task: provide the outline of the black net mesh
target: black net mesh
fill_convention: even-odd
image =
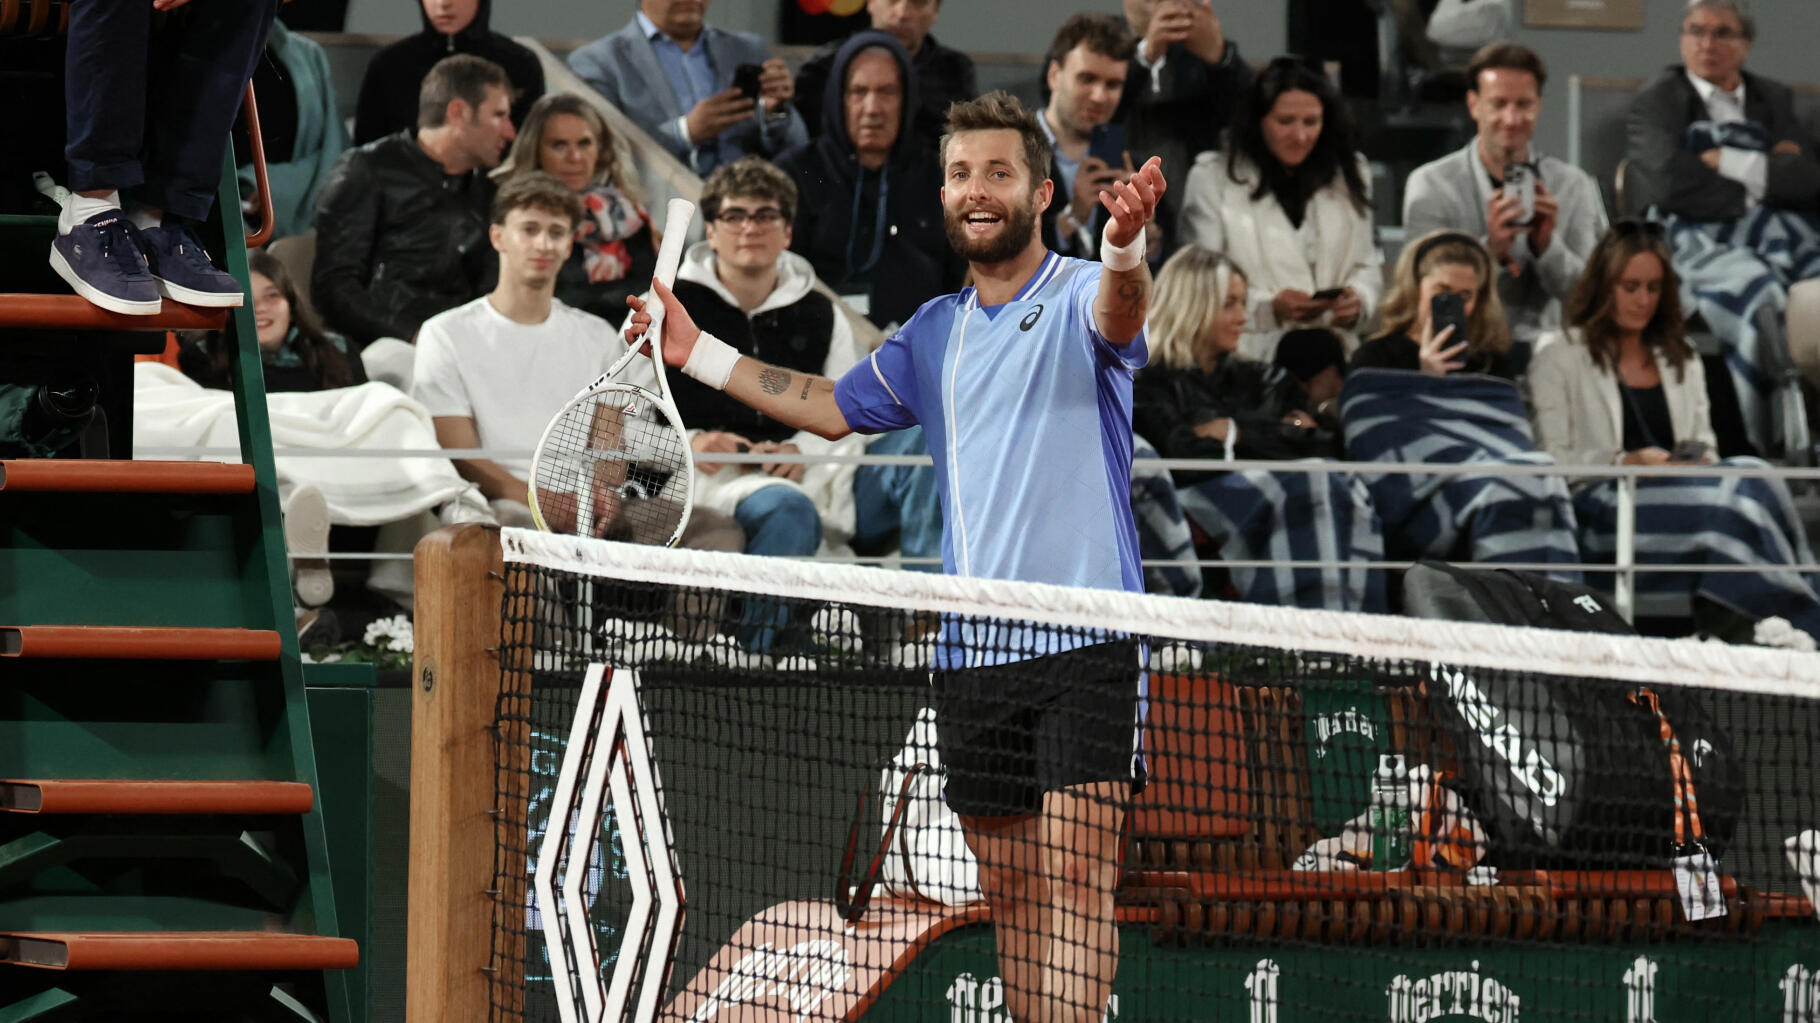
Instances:
[[[564,1020],[558,1002],[591,982],[606,1002],[616,967],[631,956],[628,993],[649,982],[661,1018],[683,1020],[1043,1020],[1820,1019],[1820,928],[1811,904],[1816,834],[1820,703],[1787,695],[1544,674],[1523,670],[1305,652],[1292,629],[1247,645],[1037,626],[841,601],[654,585],[509,563],[498,743],[494,1018]],[[604,773],[635,781],[629,764],[643,755],[659,779],[667,827],[607,797],[599,828],[585,833],[558,777],[578,709],[608,756],[617,706],[580,706],[590,665],[606,665],[602,695],[635,675],[642,744],[624,743]],[[555,979],[532,877],[551,820],[566,821],[575,855],[585,855],[585,919],[571,985]],[[652,926],[629,935],[640,846],[662,858],[669,839],[687,903],[674,949]],[[785,638],[764,658],[743,652],[732,627],[750,600],[781,611]],[[641,874],[661,894],[666,884],[654,858]],[[1134,783],[1134,723],[1145,724]]]

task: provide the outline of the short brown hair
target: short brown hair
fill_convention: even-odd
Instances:
[[[511,211],[528,208],[569,218],[572,227],[579,227],[583,216],[583,208],[578,194],[562,181],[543,171],[533,170],[515,175],[500,187],[492,205],[492,223],[503,225]]]
[[[1538,94],[1544,89],[1547,78],[1546,65],[1540,56],[1531,49],[1517,44],[1505,42],[1493,42],[1479,49],[1468,65],[1466,71],[1470,91],[1478,91],[1480,84],[1480,75],[1487,70],[1506,69],[1530,73],[1536,79]]]
[[[946,132],[940,140],[940,159],[945,172],[947,155],[953,136],[963,132],[998,130],[1009,130],[1018,132],[1022,140],[1025,157],[1031,173],[1033,187],[1048,178],[1053,159],[1053,151],[1047,135],[1034,113],[1025,108],[1017,98],[1003,91],[993,91],[975,99],[952,104],[948,110]]]
[[[773,200],[778,204],[786,225],[793,222],[798,199],[798,191],[794,182],[788,174],[762,157],[748,155],[714,170],[703,185],[699,205],[705,221],[718,219],[721,205],[729,197],[748,196]]]
[[[1061,25],[1052,41],[1045,63],[1063,64],[1068,53],[1078,46],[1085,45],[1089,51],[1122,62],[1130,61],[1136,52],[1137,40],[1121,16],[1104,12],[1081,12],[1071,16]]]
[[[441,127],[446,121],[447,106],[454,100],[460,99],[476,110],[485,103],[487,87],[498,87],[510,96],[512,88],[509,78],[503,68],[491,61],[468,54],[457,54],[438,61],[425,76],[420,86],[417,125],[420,129]]]

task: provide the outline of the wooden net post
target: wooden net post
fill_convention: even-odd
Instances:
[[[494,957],[495,886],[496,821],[500,811],[498,749],[525,749],[524,743],[497,745],[493,729],[503,673],[498,654],[502,641],[503,567],[498,528],[476,524],[442,528],[419,543],[415,552],[415,658],[413,683],[407,984],[407,1018],[414,1023],[487,1019],[494,990],[513,993],[511,1019],[522,1015],[522,948]],[[513,971],[517,977],[504,977],[492,971]],[[516,905],[523,906],[521,881]]]

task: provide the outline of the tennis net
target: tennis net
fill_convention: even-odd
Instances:
[[[1168,1020],[1705,1019],[1820,1020],[1820,657],[1785,651],[1238,605],[631,546],[506,530],[495,757],[492,1018],[550,1020]],[[783,608],[786,634],[765,657],[744,652],[730,636],[744,601]]]

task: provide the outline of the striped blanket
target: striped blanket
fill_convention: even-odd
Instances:
[[[1564,565],[1578,562],[1575,514],[1564,478],[1558,476],[1500,475],[1496,467],[1508,464],[1552,464],[1550,457],[1535,450],[1527,412],[1514,384],[1498,378],[1467,373],[1438,377],[1402,370],[1366,369],[1349,374],[1342,393],[1342,421],[1349,457],[1356,461],[1482,464],[1488,469],[1483,475],[1370,474],[1363,477],[1382,523],[1385,546],[1392,560],[1409,560],[1423,556],[1453,560]],[[1568,581],[1579,581],[1578,571],[1562,567],[1546,574]]]
[[[1230,561],[1382,561],[1383,544],[1367,490],[1355,476],[1244,471],[1221,474],[1187,486],[1178,486],[1168,471],[1146,460],[1159,457],[1154,447],[1141,436],[1134,437],[1132,500],[1148,592],[1193,597],[1202,595],[1203,580],[1190,521],[1213,540],[1222,559]],[[1229,573],[1242,600],[1253,603],[1336,610],[1388,611],[1383,571],[1355,566],[1343,569],[1231,568]]]
[[[1228,561],[1294,561],[1355,562],[1348,568],[1234,567],[1228,570],[1241,599],[1256,604],[1388,613],[1384,572],[1359,564],[1384,560],[1384,543],[1369,492],[1358,477],[1339,474],[1277,473],[1251,470],[1222,474],[1179,489],[1179,500],[1188,517],[1217,544],[1220,557]]]
[[[1636,575],[1636,614],[1640,617],[1689,617],[1695,597],[1702,597],[1756,620],[1779,615],[1810,634],[1820,638],[1820,599],[1814,587],[1820,575],[1806,575],[1777,566],[1815,567],[1813,556],[1786,485],[1779,480],[1752,478],[1642,479],[1637,486],[1635,560],[1640,566],[1669,564],[1688,567],[1686,572],[1641,572]],[[1584,487],[1574,493],[1582,549],[1589,563],[1615,560],[1616,483],[1607,479]],[[1759,573],[1705,572],[1701,566],[1751,564],[1772,566]],[[1763,465],[1758,459],[1734,458],[1724,464]]]
[[[1785,373],[1790,367],[1785,324],[1788,286],[1820,274],[1820,223],[1803,214],[1757,206],[1733,222],[1698,222],[1665,216],[1686,315],[1700,314],[1724,346],[1725,359],[1736,391],[1749,440],[1760,452],[1773,453],[1781,448],[1782,415],[1789,414],[1776,399]]]
[[[1134,435],[1134,457],[1132,469],[1131,497],[1141,556],[1145,563],[1144,574],[1147,592],[1191,598],[1201,596],[1203,574],[1198,566],[1192,532],[1179,501],[1178,493],[1169,471],[1154,462],[1160,456],[1155,447],[1140,435]]]

